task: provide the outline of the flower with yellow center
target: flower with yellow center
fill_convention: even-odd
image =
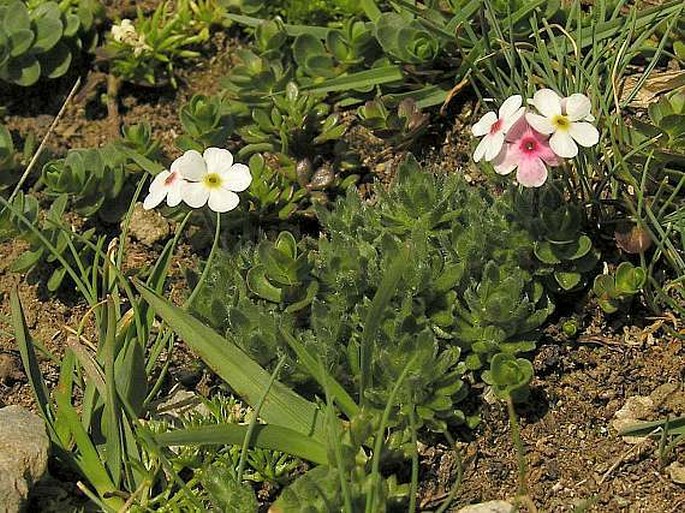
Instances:
[[[593,120],[590,101],[585,95],[577,93],[562,99],[557,93],[550,89],[543,89],[536,92],[530,103],[541,114],[529,113],[525,115],[526,121],[538,132],[546,135],[551,134],[549,144],[553,152],[558,156],[564,158],[574,158],[578,153],[577,143],[584,147],[591,147],[599,142],[599,132],[589,121]]]
[[[250,185],[252,178],[248,167],[244,164],[234,163],[232,154],[227,149],[213,148],[207,148],[202,155],[196,150],[187,151],[172,164],[171,170],[178,170],[185,181],[181,186],[181,193],[183,201],[192,208],[200,208],[207,204],[211,210],[221,213],[229,211],[237,207],[240,199],[236,193],[246,190]]]

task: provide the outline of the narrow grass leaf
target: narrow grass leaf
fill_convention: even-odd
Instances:
[[[270,375],[236,345],[218,334],[185,311],[175,306],[137,281],[136,286],[142,296],[154,310],[213,370],[233,388],[237,394],[253,407],[257,405],[270,380]],[[261,417],[270,424],[286,426],[302,434],[323,440],[324,434],[321,413],[315,404],[303,398],[281,383],[277,381],[263,404]]]
[[[283,426],[258,424],[254,427],[249,446],[280,451],[319,464],[328,464],[327,448],[321,441]],[[223,424],[215,426],[206,426],[182,429],[160,434],[155,436],[156,443],[166,446],[189,445],[193,446],[210,445],[242,445],[248,430],[248,425]]]
[[[333,399],[340,407],[347,417],[351,418],[357,414],[360,409],[354,400],[340,384],[332,376],[328,375],[318,362],[307,350],[302,344],[285,330],[281,328],[280,333],[297,356],[298,360],[318,383],[328,391]]]
[[[32,389],[36,398],[37,404],[45,420],[49,422],[51,417],[48,407],[50,403],[48,390],[39,367],[35,351],[30,334],[27,327],[23,310],[18,293],[18,291],[15,287],[11,292],[10,299],[10,303],[15,337],[25,371]]]

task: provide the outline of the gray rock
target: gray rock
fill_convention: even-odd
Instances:
[[[477,504],[469,505],[460,509],[455,513],[513,513],[515,509],[513,505],[505,501],[495,500]]]
[[[132,213],[129,228],[130,235],[144,244],[150,246],[167,238],[171,232],[170,223],[160,214],[154,210],[144,210],[141,203],[137,203]]]
[[[12,405],[0,409],[0,513],[15,513],[21,511],[24,506],[30,487],[43,476],[47,468],[49,441],[42,418],[19,406]]]

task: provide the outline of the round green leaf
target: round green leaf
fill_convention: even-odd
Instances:
[[[34,55],[26,54],[12,61],[7,68],[6,75],[8,80],[22,86],[30,86],[36,83],[40,77],[41,71],[41,67]]]
[[[70,49],[66,44],[60,42],[51,50],[44,54],[40,55],[40,60],[43,71],[43,74],[49,78],[56,78],[65,74],[69,68],[72,60],[72,55]]]
[[[581,274],[572,272],[555,272],[554,275],[556,281],[563,290],[569,291],[578,286],[581,281]]]
[[[31,27],[29,14],[27,9],[23,2],[19,1],[11,1],[6,7],[3,25],[4,30],[9,34],[24,30],[30,30]]]
[[[69,12],[65,17],[66,23],[64,27],[64,31],[63,32],[65,37],[72,37],[76,35],[79,29],[80,25],[80,20],[78,16]]]
[[[27,52],[34,40],[34,33],[30,30],[21,30],[9,33],[10,53],[11,57],[17,57]]]
[[[60,19],[51,17],[46,15],[38,17],[34,21],[35,25],[36,37],[32,50],[33,53],[43,53],[53,48],[62,37],[62,23]]]
[[[11,47],[10,42],[8,38],[4,33],[0,32],[0,68],[9,60]]]

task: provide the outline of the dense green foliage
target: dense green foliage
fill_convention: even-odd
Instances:
[[[1,0],[0,6],[0,80],[23,86],[32,86],[42,77],[55,78],[65,75],[74,59],[78,58],[82,50],[91,50],[97,42],[94,30],[94,24],[97,18],[102,15],[102,5],[96,0],[68,0],[60,2],[39,0],[22,1],[18,0]]]
[[[195,310],[218,329],[225,332],[262,365],[273,366],[282,354],[288,356],[282,375],[287,382],[302,385],[312,379],[293,357],[280,331],[291,333],[310,353],[319,355],[325,368],[341,383],[358,383],[363,372],[360,356],[365,322],[373,315],[380,315],[365,399],[381,410],[410,353],[416,356],[401,404],[416,405],[419,420],[434,429],[443,430],[450,423],[465,421],[465,415],[454,407],[467,393],[462,377],[469,370],[478,370],[498,353],[516,354],[534,349],[537,330],[553,309],[549,301],[523,265],[533,246],[525,232],[511,225],[512,212],[506,202],[469,189],[458,177],[438,178],[422,171],[411,161],[401,166],[397,183],[372,206],[364,204],[353,190],[330,211],[318,208],[326,236],[317,241],[305,238],[300,244],[286,231],[273,242],[265,241],[219,257],[210,272],[207,285],[196,299]],[[385,273],[398,259],[406,261],[390,308],[381,313],[371,311],[373,299],[378,292]],[[407,412],[397,411],[397,423],[407,425]]]

